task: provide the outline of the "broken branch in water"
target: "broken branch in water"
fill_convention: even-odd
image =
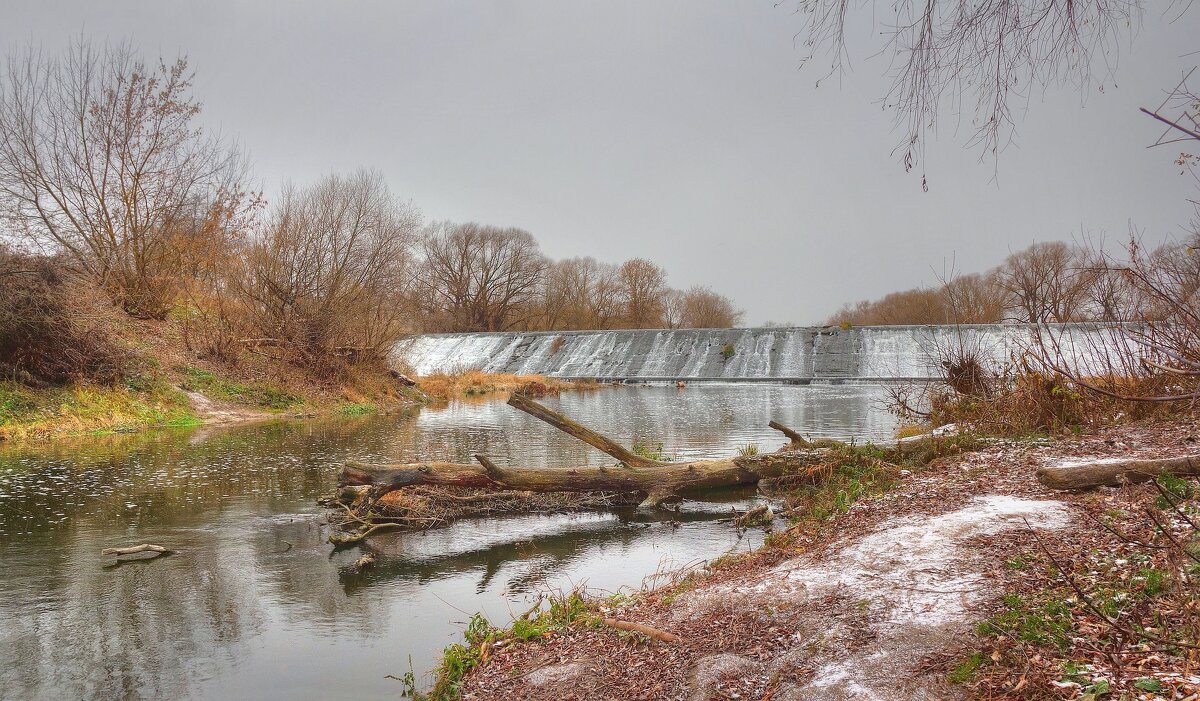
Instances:
[[[106,569],[116,567],[130,562],[150,560],[171,555],[176,552],[162,546],[150,544],[137,545],[119,548],[106,548],[101,551],[101,555],[112,555],[116,558],[104,566]]]
[[[359,543],[367,537],[379,531],[402,527],[403,524],[396,522],[384,522],[382,523],[377,523],[367,528],[351,533],[333,533],[328,537],[329,542],[337,547],[347,547]]]
[[[519,394],[513,394],[508,400],[507,404],[543,421],[615,458],[629,467],[649,467],[669,464],[638,455],[612,440],[531,399]]]
[[[792,443],[798,446],[808,446],[811,444],[802,435],[790,428],[776,421],[772,420],[768,423],[769,427],[784,434]]]
[[[739,516],[735,520],[735,525],[742,529],[757,524],[768,524],[774,520],[774,513],[770,505],[764,503],[754,507]]]
[[[172,551],[162,546],[150,544],[139,544],[141,545],[131,546],[120,548],[107,548],[102,550],[100,554],[107,555],[123,556],[147,552],[152,552],[161,555],[172,553]]]

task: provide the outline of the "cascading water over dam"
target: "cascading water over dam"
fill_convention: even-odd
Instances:
[[[492,373],[536,374],[566,378],[623,379],[645,381],[703,380],[805,382],[932,380],[943,376],[947,348],[968,348],[990,365],[1003,367],[1028,348],[1040,328],[1015,323],[1011,325],[762,328],[430,334],[407,338],[395,346],[394,358],[420,375],[474,369]],[[1088,364],[1109,355],[1120,333],[1107,324],[1072,324],[1041,327],[1041,333],[1053,333],[1056,343],[1070,359]]]

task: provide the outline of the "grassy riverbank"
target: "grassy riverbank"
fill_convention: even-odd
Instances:
[[[131,359],[122,377],[108,383],[83,380],[59,385],[0,379],[0,441],[45,440],[66,436],[128,432],[157,427],[179,427],[213,423],[228,423],[277,417],[344,413],[354,415],[389,411],[426,401],[418,392],[393,379],[384,365],[347,365],[334,372],[291,363],[248,350],[229,360],[200,357],[188,348],[179,323],[130,320],[120,331],[120,342]]]

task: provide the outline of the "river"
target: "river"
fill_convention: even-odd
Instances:
[[[720,493],[703,502],[688,501],[679,515],[626,510],[565,516],[523,516],[465,521],[435,532],[380,535],[367,546],[379,554],[378,565],[358,575],[346,568],[362,551],[332,552],[316,497],[332,492],[343,460],[467,460],[482,452],[500,464],[567,465],[612,463],[607,457],[494,399],[394,415],[260,423],[65,440],[50,444],[0,447],[0,699],[397,699],[402,686],[386,675],[428,675],[444,645],[459,640],[464,621],[477,610],[502,625],[541,592],[583,585],[596,592],[652,586],[657,574],[762,544],[762,531],[739,533],[718,519],[755,499],[750,490]],[[883,389],[867,386],[706,385],[688,387],[636,386],[567,394],[544,403],[622,442],[645,441],[677,459],[731,454],[749,442],[770,451],[785,442],[765,424],[774,418],[812,436],[864,440],[890,437],[896,423],[882,408]],[[161,544],[179,551],[171,557],[110,567],[101,549],[144,542]]]

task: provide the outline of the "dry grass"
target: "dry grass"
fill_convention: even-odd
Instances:
[[[111,324],[109,342],[130,358],[121,377],[106,380],[80,379],[60,384],[22,382],[0,378],[0,441],[57,439],[73,435],[129,432],[159,426],[188,426],[213,421],[226,422],[283,413],[307,415],[329,413],[359,415],[416,405],[415,393],[392,378],[383,364],[346,364],[340,373],[326,373],[244,349],[228,360],[189,349],[182,323],[177,320],[136,320],[121,314],[117,323]],[[208,401],[195,406],[185,392],[199,393]]]
[[[418,380],[418,388],[432,399],[444,401],[466,397],[519,393],[535,398],[559,394],[561,391],[594,389],[600,386],[596,382],[569,381],[538,375],[490,374],[475,369],[449,373],[440,373],[424,376]]]
[[[200,423],[184,395],[163,382],[147,381],[132,385],[100,385],[78,384],[62,388],[35,389],[14,382],[0,381],[0,441],[56,438],[63,435],[99,434],[127,432],[150,426],[190,426]]]
[[[1006,378],[994,380],[990,394],[963,393],[947,387],[909,388],[893,388],[889,407],[903,419],[933,426],[952,424],[969,427],[976,433],[1001,436],[1016,436],[1084,431],[1115,423],[1146,418],[1168,418],[1187,414],[1191,407],[1159,403],[1128,401],[1090,391],[1066,377],[1033,371],[1025,371]],[[1158,379],[1089,378],[1088,383],[1121,388],[1130,394],[1139,395],[1154,392]]]

